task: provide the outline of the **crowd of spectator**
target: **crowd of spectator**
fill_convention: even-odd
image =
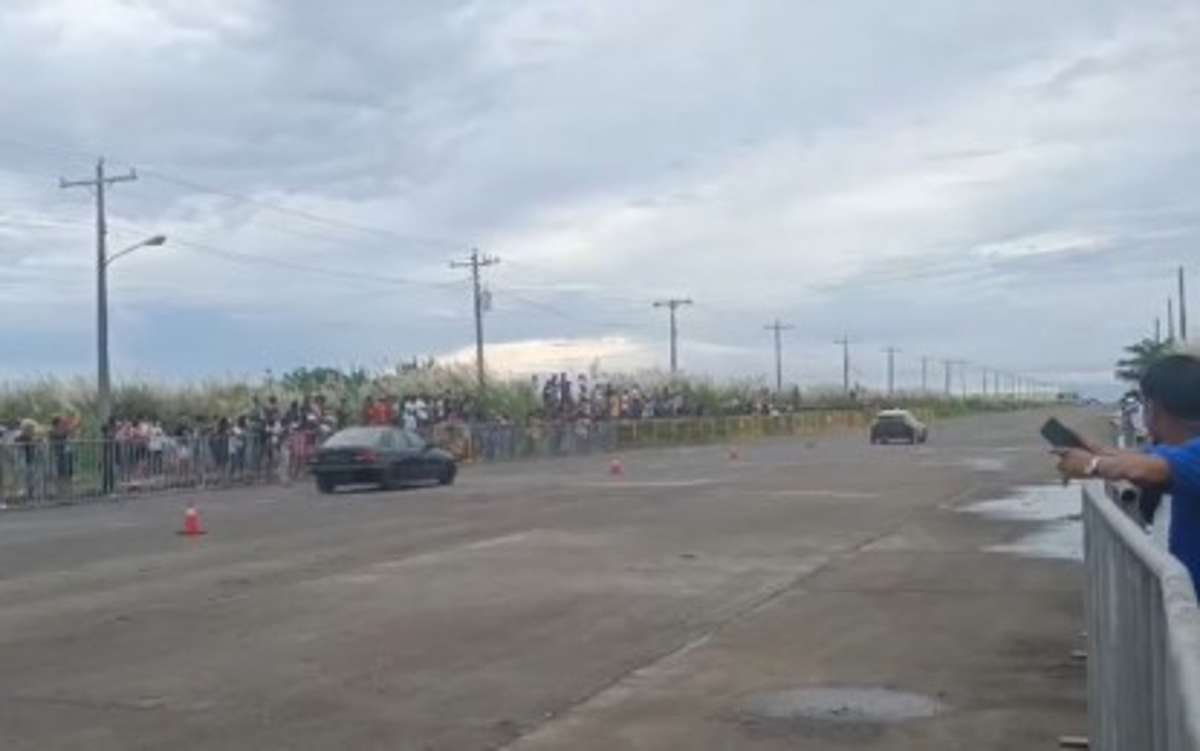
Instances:
[[[668,385],[645,387],[636,384],[592,383],[586,374],[580,373],[573,380],[568,372],[547,375],[543,380],[537,376],[532,377],[532,390],[541,397],[541,417],[548,419],[630,420],[712,416],[713,406],[690,396],[687,390]],[[757,415],[779,414],[779,407],[768,389],[758,389],[716,407],[720,414]]]
[[[418,394],[401,398],[381,392],[355,405],[345,398],[332,405],[324,394],[307,396],[284,405],[277,396],[255,397],[248,408],[233,415],[199,415],[167,422],[153,415],[115,416],[100,428],[99,436],[82,436],[78,417],[54,416],[47,426],[26,418],[10,425],[0,424],[0,500],[50,498],[72,495],[77,474],[89,474],[81,480],[106,495],[121,486],[181,484],[293,478],[304,472],[309,456],[323,440],[337,430],[354,424],[391,425],[425,432],[442,422],[465,419],[466,402],[443,395]]]
[[[335,431],[351,425],[390,425],[416,431],[443,444],[464,441],[467,435],[491,446],[523,422],[533,440],[552,435],[555,447],[589,440],[594,424],[603,421],[710,416],[718,410],[684,390],[667,385],[647,388],[631,383],[592,383],[586,374],[555,373],[543,378],[533,377],[531,385],[536,404],[532,413],[517,418],[498,409],[485,416],[476,401],[446,393],[416,393],[400,396],[379,388],[359,402],[317,394],[284,403],[277,396],[253,397],[247,408],[226,415],[203,414],[166,420],[151,414],[114,416],[96,432],[83,435],[79,418],[62,414],[43,426],[29,419],[0,427],[0,499],[68,496],[83,486],[107,494],[126,487],[294,478],[304,472],[309,457],[320,443]],[[772,414],[775,408],[766,389],[719,408],[721,414]]]

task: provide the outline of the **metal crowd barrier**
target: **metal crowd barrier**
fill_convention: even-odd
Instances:
[[[112,441],[80,440],[0,444],[0,503],[10,506],[48,504],[178,488],[215,487],[243,484],[267,484],[297,479],[306,472],[306,459],[316,446],[316,437],[308,432],[277,436],[248,433],[236,437],[207,435]],[[816,435],[834,430],[864,427],[870,417],[862,410],[808,410],[787,415],[667,418],[635,420],[533,420],[526,424],[446,422],[420,429],[423,436],[464,460],[488,462],[584,455],[647,447],[749,440],[765,437]]]
[[[525,425],[502,423],[475,423],[466,427],[470,442],[465,448],[466,458],[487,462],[583,455],[611,451],[617,449],[616,422],[579,420],[575,421],[535,421]]]
[[[178,488],[217,487],[244,484],[266,484],[298,478],[306,471],[306,458],[315,445],[315,435],[296,433],[286,436],[202,436],[156,440],[107,441],[89,440],[17,442],[0,444],[0,502],[9,507],[43,505]]]
[[[1158,546],[1108,498],[1099,484],[1090,483],[1082,490],[1085,543],[1085,604],[1088,640],[1088,666],[1089,748],[1105,751],[1200,751],[1200,610],[1191,578],[1180,562]]]
[[[484,462],[581,455],[647,447],[734,441],[771,437],[815,435],[833,430],[865,428],[870,417],[861,410],[814,410],[784,415],[631,419],[611,420],[535,420],[525,425],[506,423],[477,423],[455,426],[439,426],[425,436],[448,448],[460,458]],[[456,441],[456,430],[464,433]]]

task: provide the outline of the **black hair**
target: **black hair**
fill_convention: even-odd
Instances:
[[[1140,380],[1140,388],[1144,398],[1153,402],[1171,416],[1190,421],[1200,420],[1200,360],[1193,356],[1184,354],[1171,354],[1158,359],[1147,368]]]

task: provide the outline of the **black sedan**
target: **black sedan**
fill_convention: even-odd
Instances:
[[[417,483],[436,483],[447,485],[453,483],[457,473],[456,461],[451,454],[431,444],[412,431],[389,427],[354,427],[340,431],[329,438],[317,451],[310,465],[318,488],[323,493],[333,492],[339,485],[360,484],[376,484],[389,489]]]

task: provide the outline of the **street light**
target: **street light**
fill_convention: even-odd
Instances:
[[[113,255],[108,257],[105,262],[105,267],[111,265],[116,259],[129,254],[143,247],[154,246],[163,246],[166,242],[166,237],[162,234],[153,236],[128,247]]]
[[[164,245],[166,237],[160,234],[152,236],[130,246],[111,256],[105,257],[101,255],[97,270],[99,291],[97,324],[98,344],[98,410],[101,424],[106,426],[111,414],[111,404],[108,341],[108,314],[106,274],[108,266],[114,261],[143,247]]]

